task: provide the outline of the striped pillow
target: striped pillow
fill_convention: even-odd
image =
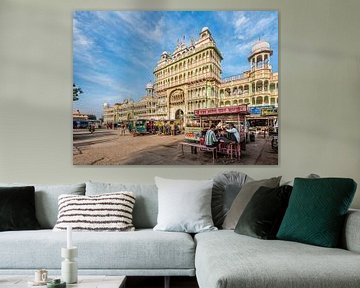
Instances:
[[[132,221],[132,213],[135,202],[135,195],[131,192],[117,192],[113,193],[107,193],[99,195],[86,196],[70,195],[63,194],[58,197],[58,206],[59,210],[57,222],[54,228],[55,231],[66,230],[68,225],[72,226],[73,231],[131,231],[135,230]]]

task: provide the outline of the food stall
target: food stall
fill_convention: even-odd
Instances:
[[[192,142],[199,142],[201,137],[212,124],[218,125],[220,122],[225,125],[227,123],[234,123],[237,127],[241,135],[245,138],[244,131],[242,131],[241,127],[245,122],[245,116],[250,114],[246,103],[242,105],[213,108],[199,109],[194,111],[195,120],[197,124],[190,127],[185,127],[185,140]],[[246,142],[242,143],[242,148],[245,149],[245,143]]]
[[[228,122],[237,123],[236,127],[240,127],[241,123],[244,123],[245,119],[245,116],[249,114],[248,105],[243,103],[242,105],[213,108],[199,109],[194,111],[195,117],[199,118],[200,123],[200,127],[204,127],[204,124],[218,124],[219,122],[226,123]]]

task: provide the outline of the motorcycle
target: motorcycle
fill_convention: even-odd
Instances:
[[[275,132],[272,136],[271,145],[272,149],[276,152],[278,152],[278,134],[276,133],[275,135]]]
[[[89,131],[92,135],[95,131],[95,126],[93,125],[92,124],[89,128]]]

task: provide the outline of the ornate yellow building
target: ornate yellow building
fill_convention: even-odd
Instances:
[[[252,48],[248,60],[250,64],[249,70],[232,77],[221,79],[221,62],[223,58],[208,28],[204,27],[200,32],[198,41],[192,41],[188,47],[183,41],[178,41],[177,47],[173,53],[163,52],[154,70],[154,84],[150,83],[146,86],[147,93],[141,100],[136,102],[128,100],[110,107],[105,103],[104,108],[104,122],[110,122],[115,123],[135,119],[171,120],[176,119],[182,120],[186,123],[194,120],[194,110],[204,108],[231,106],[246,104],[251,108],[271,107],[278,108],[278,72],[272,72],[270,61],[273,52],[269,43],[265,41],[258,41]]]

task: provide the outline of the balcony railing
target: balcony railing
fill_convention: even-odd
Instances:
[[[237,80],[246,79],[245,75],[244,74],[243,72],[242,74],[230,76],[231,77],[227,77],[221,80],[221,83],[225,83]]]
[[[154,72],[159,70],[164,67],[170,65],[183,59],[189,57],[194,54],[209,47],[216,47],[215,43],[211,42],[204,44],[192,50],[187,51],[186,53],[182,54],[179,56],[174,58],[170,58],[165,62],[161,64],[159,64],[155,67]]]
[[[213,72],[207,72],[209,73],[205,73],[195,76],[191,77],[187,77],[181,80],[175,81],[168,83],[159,85],[157,83],[155,87],[156,91],[166,89],[170,87],[177,86],[185,83],[194,82],[201,80],[206,80],[210,78],[215,78],[213,79],[219,80],[219,75]]]

